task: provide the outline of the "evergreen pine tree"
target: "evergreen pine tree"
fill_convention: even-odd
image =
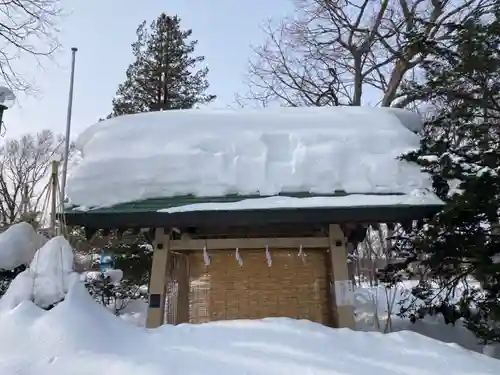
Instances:
[[[191,40],[192,30],[181,30],[181,19],[176,16],[171,17],[163,13],[148,26],[144,20],[137,30],[137,39],[132,48],[135,60],[127,69],[125,82],[120,85],[112,104],[112,112],[108,117],[145,112],[176,109],[187,109],[213,101],[216,96],[207,93],[209,85],[207,80],[208,68],[199,68],[205,57],[194,55],[198,40]],[[110,293],[115,297],[119,295],[127,300],[143,297],[137,291],[140,286],[148,283],[151,260],[151,251],[146,240],[140,236],[133,244],[113,240],[106,248],[116,254],[116,267],[123,270],[124,278],[118,287],[111,284],[103,276],[100,280],[88,282],[89,290],[102,302],[108,300]]]
[[[170,109],[188,109],[200,104],[208,103],[214,100],[216,96],[205,93],[209,86],[207,79],[208,68],[198,69],[198,65],[204,61],[204,56],[193,56],[198,40],[189,40],[192,34],[192,29],[182,30],[180,26],[180,19],[176,16],[172,17],[163,13],[147,28],[145,20],[137,29],[137,41],[132,46],[135,61],[128,68],[126,74],[126,81],[119,86],[116,97],[113,101],[113,109],[112,116]]]
[[[435,58],[425,65],[425,84],[411,87],[414,92],[430,92],[429,101],[435,105],[434,114],[426,126],[427,130],[419,151],[406,155],[405,159],[419,163],[433,178],[435,191],[447,204],[442,212],[432,219],[414,227],[404,236],[398,238],[398,248],[412,251],[406,263],[417,261],[426,269],[425,277],[413,291],[415,296],[425,301],[425,307],[418,306],[402,313],[409,313],[413,319],[423,317],[427,313],[441,313],[447,322],[453,323],[462,317],[467,325],[484,343],[500,342],[500,264],[498,260],[500,253],[500,237],[498,232],[500,199],[500,24],[500,7],[496,7],[497,13],[487,18],[477,15],[462,25],[449,25],[450,31],[446,44],[424,46],[433,50]],[[438,282],[439,292],[430,282]]]

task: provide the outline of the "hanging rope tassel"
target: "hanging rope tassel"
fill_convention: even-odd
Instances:
[[[302,259],[302,260],[305,264],[305,257],[306,255],[304,251],[303,250],[303,245],[301,244],[299,248],[298,256]]]
[[[243,267],[243,260],[240,255],[239,252],[239,248],[236,248],[236,252],[235,255],[236,259],[238,262],[241,268],[242,265]]]
[[[271,255],[269,251],[269,246],[266,246],[266,258],[268,267],[271,267],[272,265],[272,260]]]
[[[209,254],[207,253],[207,249],[205,245],[203,249],[203,254],[204,262],[205,266],[209,266],[210,264],[210,260],[211,262]]]

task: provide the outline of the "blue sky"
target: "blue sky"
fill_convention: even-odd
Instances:
[[[206,63],[210,69],[209,79],[212,93],[219,95],[215,106],[225,106],[234,102],[234,93],[243,91],[245,87],[243,82],[248,60],[252,55],[251,46],[262,42],[265,36],[259,27],[270,18],[279,19],[291,12],[291,0],[140,0],[65,0],[64,4],[65,16],[61,21],[59,39],[63,47],[54,57],[52,61],[45,61],[42,68],[37,67],[32,60],[22,60],[15,65],[22,71],[34,75],[39,92],[34,96],[18,95],[18,103],[4,115],[4,120],[7,126],[7,137],[14,137],[21,134],[49,128],[62,133],[65,128],[71,57],[70,47],[78,47],[77,55],[72,128],[72,137],[110,111],[112,99],[119,84],[124,80],[126,68],[133,60],[130,44],[135,41],[135,29],[144,19],[149,23],[162,12],[180,15],[184,28],[193,28],[193,38],[200,40],[197,53],[206,57]]]

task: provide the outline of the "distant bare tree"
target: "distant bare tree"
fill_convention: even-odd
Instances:
[[[3,81],[14,91],[31,91],[34,86],[17,69],[14,64],[22,57],[32,57],[35,63],[39,64],[41,58],[50,57],[59,46],[56,36],[57,32],[56,21],[61,14],[60,0],[0,0],[0,75]]]
[[[368,281],[371,287],[376,283],[376,276],[377,268],[385,264],[390,258],[390,245],[388,240],[389,234],[389,228],[385,225],[376,225],[367,227],[366,238],[353,250],[353,254],[355,261],[355,270],[354,272],[358,278],[358,281]]]
[[[267,42],[255,49],[257,57],[252,59],[248,76],[249,92],[237,99],[244,104],[251,102],[264,106],[274,103],[290,106],[361,105],[365,104],[387,106],[405,107],[422,98],[407,93],[403,94],[401,89],[407,82],[418,79],[420,64],[428,57],[424,47],[426,40],[446,41],[450,32],[446,26],[450,21],[463,20],[478,12],[492,12],[494,0],[297,0],[293,0],[295,5],[294,17],[286,18],[277,25],[270,23],[266,26]]]
[[[62,146],[64,141],[61,136],[55,136],[51,130],[44,130],[34,135],[25,135],[18,139],[6,140],[0,148],[0,226],[10,225],[21,217],[21,207],[23,199],[27,200],[31,207],[30,211],[38,212],[42,209],[43,201],[43,189],[48,180],[52,160],[60,157],[63,150]]]

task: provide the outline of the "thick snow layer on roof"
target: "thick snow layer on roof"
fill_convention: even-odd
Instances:
[[[44,237],[38,234],[30,224],[25,222],[21,222],[13,225],[0,234],[0,269],[11,270],[21,265],[27,265],[31,262],[36,251],[47,241]]]
[[[378,333],[355,332],[345,329],[336,330],[307,321],[278,318],[255,320],[224,321],[198,325],[165,326],[152,330],[141,329],[125,322],[94,302],[80,283],[74,283],[65,300],[50,311],[42,311],[30,302],[24,302],[11,311],[0,311],[0,373],[31,375],[87,375],[104,371],[108,375],[199,375],[232,375],[236,374],[257,375],[328,375],[332,374],[353,375],[365,374],[378,375],[401,375],[414,374],[437,375],[444,373],[456,375],[495,375],[500,373],[500,361],[461,348],[453,344],[447,344],[410,332],[401,332],[385,335]]]
[[[64,237],[60,236],[51,239],[44,246],[37,250],[28,268],[17,276],[12,282],[9,288],[0,301],[0,311],[7,309],[11,309],[25,301],[32,301],[38,306],[46,308],[64,299],[69,287],[75,280],[79,279],[78,275],[73,270],[73,251],[70,245]]]
[[[289,108],[254,110],[191,110],[158,112],[118,117],[98,123],[81,134],[77,143],[84,156],[82,161],[69,177],[67,191],[72,204],[89,207],[106,206],[129,201],[178,195],[215,196],[231,194],[249,194],[272,195],[289,192],[305,192],[326,194],[341,190],[351,193],[402,193],[409,194],[431,188],[429,178],[416,166],[396,159],[403,153],[419,147],[419,136],[412,131],[418,130],[422,123],[418,115],[402,110],[359,107],[338,107],[334,108]]]

